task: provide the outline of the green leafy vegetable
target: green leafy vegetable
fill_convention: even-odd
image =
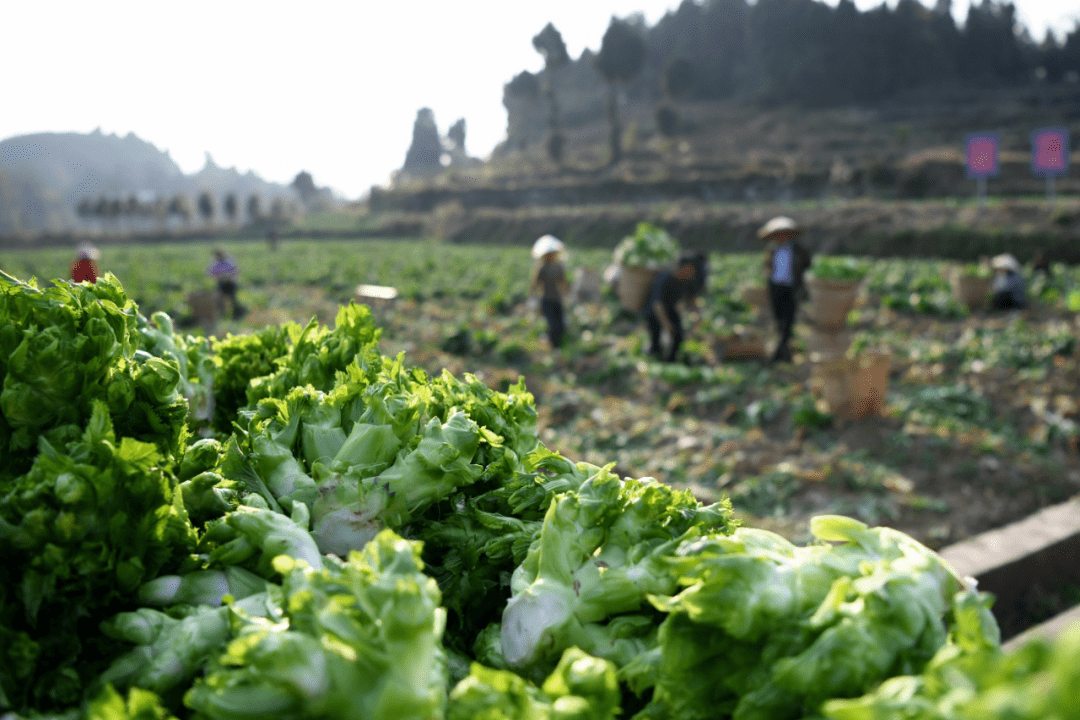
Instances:
[[[669,233],[649,223],[641,222],[636,226],[635,233],[622,239],[616,247],[614,254],[614,261],[624,266],[641,266],[655,268],[674,263],[679,257],[679,245]]]
[[[132,612],[120,613],[102,624],[102,631],[114,639],[136,644],[134,648],[115,660],[97,679],[98,683],[108,683],[121,688],[136,687],[147,689],[163,695],[186,689],[204,666],[225,648],[233,633],[229,615],[241,609],[247,617],[260,617],[268,615],[267,596],[263,593],[250,596],[234,606],[218,607],[199,606],[186,616],[176,619],[163,612],[145,608]]]
[[[812,277],[823,280],[850,281],[862,280],[866,276],[868,269],[868,264],[853,257],[841,257],[819,256],[815,261],[810,273]]]
[[[88,425],[79,440],[57,449],[43,437],[39,441],[41,450],[29,472],[9,485],[0,502],[0,536],[7,551],[5,562],[12,591],[0,607],[0,624],[15,635],[19,654],[0,655],[0,689],[16,707],[48,706],[49,702],[70,702],[83,680],[73,673],[87,629],[100,621],[114,604],[132,596],[141,583],[175,566],[195,547],[195,537],[174,479],[161,471],[162,458],[154,445],[127,438],[117,439],[105,403],[95,401]],[[30,662],[17,669],[7,662]]]
[[[86,720],[177,720],[165,707],[160,697],[153,692],[136,687],[131,687],[125,700],[110,684],[104,688],[101,693],[90,702],[86,715]]]
[[[706,537],[684,543],[671,561],[685,589],[677,595],[649,597],[656,608],[669,614],[660,626],[654,693],[643,717],[709,718],[722,711],[736,718],[796,718],[813,713],[828,698],[856,696],[876,686],[897,668],[923,668],[946,639],[946,621],[972,594],[937,555],[902,533],[886,528],[869,528],[857,521],[836,516],[822,516],[813,519],[811,529],[818,540],[843,544],[799,547],[762,530],[739,529],[731,537]]]
[[[621,697],[619,692],[615,667],[609,662],[592,656],[573,646],[564,652],[556,667],[539,688],[511,671],[492,669],[474,662],[468,676],[456,685],[450,694],[446,720],[613,720],[620,712]]]
[[[439,646],[445,619],[436,582],[423,575],[418,546],[384,530],[359,553],[352,553],[347,561],[330,562],[321,570],[288,558],[278,558],[273,565],[282,576],[281,619],[245,618],[236,637],[202,680],[198,680],[185,697],[185,704],[207,718],[261,718],[271,714],[292,717],[394,718],[424,720],[442,715],[446,701],[445,661]]]
[[[622,481],[605,468],[591,468],[593,474],[574,492],[562,493],[553,500],[544,519],[542,529],[523,563],[515,570],[511,582],[512,596],[502,616],[502,651],[510,667],[521,667],[569,646],[584,623],[595,623],[617,614],[639,610],[648,594],[667,593],[676,587],[676,578],[662,558],[674,551],[680,541],[692,533],[730,530],[730,505],[701,506],[688,492],[677,492],[651,479]]]
[[[299,336],[301,328],[293,322],[276,327],[269,327],[249,335],[235,336],[230,334],[222,339],[213,339],[211,344],[215,367],[213,379],[214,401],[213,427],[220,432],[231,432],[233,422],[239,421],[239,411],[248,405],[248,389],[253,379],[270,375],[279,369],[277,361],[290,352],[290,338]]]

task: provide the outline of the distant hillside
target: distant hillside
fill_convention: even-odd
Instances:
[[[266,182],[251,172],[242,175],[235,170],[217,167],[208,155],[205,167],[194,175],[185,175],[167,153],[131,133],[124,137],[103,134],[99,130],[89,134],[71,133],[43,133],[13,137],[0,142],[0,231],[58,231],[91,227],[98,221],[78,217],[76,207],[82,201],[98,202],[101,198],[126,199],[134,195],[143,203],[184,193],[193,206],[198,195],[206,190],[216,196],[218,208],[225,194],[235,193],[242,205],[255,192],[266,208],[278,196],[292,201],[296,197],[291,189],[279,184]]]

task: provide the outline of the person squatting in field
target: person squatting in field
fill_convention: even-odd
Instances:
[[[81,245],[77,252],[76,259],[70,264],[69,273],[72,281],[77,283],[85,281],[92,283],[96,283],[96,279],[100,274],[96,261],[100,258],[100,252],[94,247],[90,245]]]
[[[681,299],[693,304],[699,296],[702,287],[699,277],[699,269],[704,263],[704,254],[682,256],[674,269],[661,271],[653,281],[643,312],[649,334],[650,342],[649,353],[657,359],[670,362],[675,361],[679,349],[684,339],[682,321],[677,307]],[[662,334],[665,330],[670,337],[670,346],[667,353],[662,352]]]
[[[772,362],[792,362],[792,354],[789,346],[799,303],[798,294],[802,288],[804,275],[811,263],[810,253],[795,239],[803,231],[794,220],[783,216],[774,218],[759,229],[757,236],[768,243],[764,264],[766,271],[768,293],[773,314],[780,337],[776,348],[771,358]]]
[[[223,250],[219,248],[214,251],[214,261],[207,269],[207,273],[216,279],[219,298],[219,312],[224,313],[226,300],[230,306],[232,316],[235,320],[241,316],[242,312],[236,296],[238,286],[237,281],[238,267],[235,260]]]
[[[540,262],[534,272],[529,292],[534,295],[539,291],[541,295],[541,309],[547,323],[549,340],[552,348],[560,348],[565,334],[565,324],[563,298],[569,290],[569,284],[566,278],[566,270],[561,258],[566,252],[565,245],[558,239],[550,235],[546,235],[535,241],[531,255]]]
[[[1007,253],[994,257],[991,261],[991,266],[995,273],[992,286],[991,310],[1020,310],[1026,308],[1026,292],[1025,283],[1020,271],[1021,267],[1015,257]]]

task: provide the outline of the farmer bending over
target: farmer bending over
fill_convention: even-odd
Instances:
[[[683,256],[679,261],[675,269],[662,271],[655,279],[643,311],[650,339],[649,353],[656,358],[670,362],[675,360],[679,349],[684,339],[681,319],[676,306],[680,300],[693,301],[697,288],[698,264],[693,256]],[[662,352],[661,334],[666,330],[671,339],[671,347],[666,355]]]

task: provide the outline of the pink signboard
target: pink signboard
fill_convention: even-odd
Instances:
[[[1068,173],[1068,146],[1069,134],[1067,128],[1043,128],[1032,133],[1032,174],[1043,176],[1064,175]]]
[[[998,148],[999,140],[997,135],[992,133],[982,133],[968,136],[966,143],[966,169],[968,178],[983,178],[998,175]]]

